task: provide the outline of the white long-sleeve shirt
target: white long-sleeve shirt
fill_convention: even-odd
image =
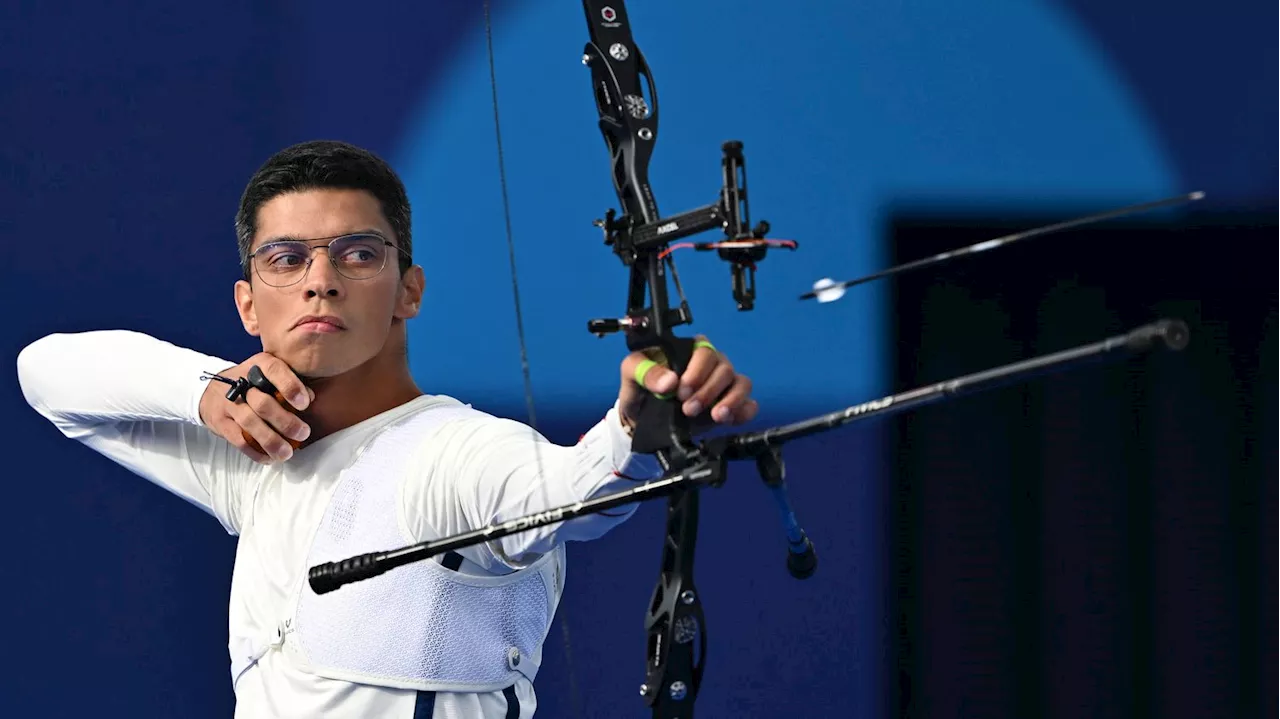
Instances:
[[[338,472],[377,430],[410,414],[455,401],[428,394],[321,439],[295,453],[286,463],[258,465],[203,426],[197,408],[208,382],[198,379],[202,372],[219,372],[235,364],[131,331],[109,330],[47,336],[26,347],[18,357],[19,381],[28,403],[66,435],[210,513],[238,540],[230,595],[229,644],[254,642],[271,633],[290,608],[291,591],[306,573],[308,549],[334,490]],[[575,446],[553,445],[522,423],[482,414],[446,423],[422,439],[424,451],[415,454],[414,470],[401,478],[399,520],[418,543],[635,486],[633,477],[656,477],[656,464],[633,453],[614,406]],[[275,647],[244,672],[235,685],[237,718],[278,717],[531,718],[537,705],[532,684],[522,678],[509,690],[475,694],[414,692],[326,679],[304,672]],[[634,513],[635,505],[604,515],[592,515],[460,551],[463,572],[494,575],[512,572],[510,563],[547,552],[563,541],[596,539]]]

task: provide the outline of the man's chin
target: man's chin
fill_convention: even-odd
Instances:
[[[272,353],[286,362],[296,375],[305,381],[308,380],[329,378],[344,374],[360,364],[358,361],[336,356],[334,352],[321,352],[318,347],[310,346],[299,351],[284,353]]]

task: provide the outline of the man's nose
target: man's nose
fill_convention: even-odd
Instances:
[[[344,287],[341,275],[337,272],[330,259],[327,248],[319,247],[312,254],[309,270],[303,284],[304,293],[308,296],[318,296],[336,298],[341,297],[344,293]]]

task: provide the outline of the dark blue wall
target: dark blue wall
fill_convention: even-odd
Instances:
[[[725,269],[693,256],[679,260],[700,324],[754,376],[770,423],[847,404],[891,389],[887,365],[895,315],[878,289],[820,308],[791,300],[819,276],[851,276],[884,263],[892,208],[980,205],[994,217],[1144,199],[1165,192],[1204,189],[1219,208],[1275,210],[1273,9],[1256,3],[1009,2],[968,9],[931,1],[900,9],[722,4],[632,3],[636,36],[654,68],[665,117],[653,178],[665,212],[709,202],[717,188],[717,143],[732,136],[746,141],[755,213],[803,248],[761,267],[761,309],[747,318],[731,311]],[[237,272],[230,222],[245,179],[272,151],[305,138],[336,137],[364,145],[395,161],[409,182],[429,280],[428,307],[414,330],[414,369],[427,391],[451,392],[501,413],[524,416],[491,134],[480,3],[385,7],[331,2],[219,3],[216,9],[141,0],[122,10],[79,4],[15,2],[0,9],[0,234],[10,252],[0,353],[13,360],[23,345],[49,332],[128,327],[234,359],[256,351],[232,312],[230,286]],[[232,705],[226,655],[226,601],[234,543],[205,515],[63,439],[28,409],[12,380],[0,385],[0,413],[14,459],[5,473],[12,517],[0,534],[11,552],[2,603],[17,669],[4,684],[3,715],[229,716]],[[748,472],[706,501],[698,566],[713,642],[703,705],[707,715],[776,716],[800,703],[814,716],[879,716],[888,705],[889,637],[885,575],[891,478],[882,433],[862,429],[795,446],[790,455],[794,502],[822,551],[821,574],[803,585],[784,576],[771,509]],[[587,224],[613,200],[579,53],[586,29],[574,3],[497,3],[495,29],[517,244],[542,430],[570,442],[607,402],[620,345],[583,339],[582,321],[620,306],[624,273]],[[573,548],[565,610],[572,662],[556,626],[539,686],[546,716],[571,715],[575,694],[585,716],[640,715],[642,613],[658,564],[656,505],[596,545]],[[465,356],[430,350],[479,325],[486,339]]]

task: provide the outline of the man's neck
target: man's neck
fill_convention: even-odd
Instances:
[[[393,353],[381,353],[370,361],[341,375],[306,381],[316,398],[300,416],[311,427],[311,433],[303,447],[424,395],[413,380],[403,356]]]

